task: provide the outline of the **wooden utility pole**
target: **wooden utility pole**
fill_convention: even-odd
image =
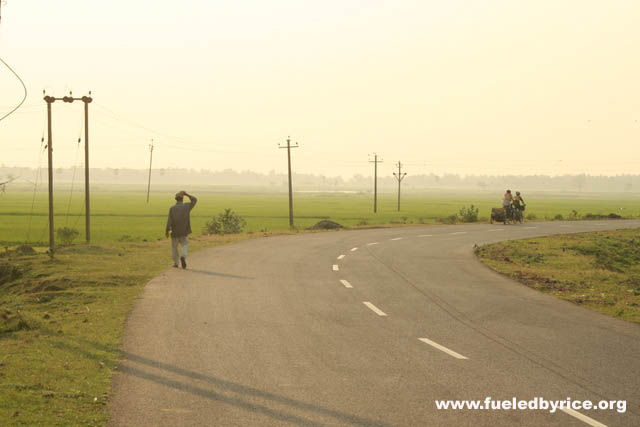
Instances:
[[[72,103],[75,101],[82,101],[84,105],[85,133],[85,225],[86,241],[90,243],[90,195],[89,172],[89,134],[88,111],[88,104],[92,102],[91,91],[88,96],[84,96],[80,98],[73,98],[71,91],[69,95],[59,98],[45,95],[44,99],[47,104],[48,136],[48,165],[49,169],[48,173],[49,181],[49,223],[50,253],[53,257],[55,243],[54,236],[53,201],[52,143],[51,114],[51,104],[58,100],[68,103]]]
[[[91,93],[90,91],[88,96],[84,96],[80,99],[84,102],[85,130],[85,226],[86,242],[89,243],[91,238],[90,223],[90,191],[89,168],[89,132],[88,109],[88,105],[92,102]]]
[[[148,184],[147,199],[147,203],[149,203],[150,191],[150,184],[152,165],[152,161],[154,146],[154,141],[152,138],[150,146],[149,144],[150,154],[150,162],[148,178]]]
[[[282,146],[281,147],[279,143],[279,148],[287,148],[288,168],[288,179],[289,201],[289,222],[290,228],[294,228],[293,209],[292,183],[291,155],[289,150],[292,148],[299,148],[297,141],[295,146],[290,145],[290,137],[287,137],[287,146]]]
[[[402,173],[402,166],[400,161],[398,161],[397,165],[398,171],[396,175],[395,171],[393,174],[396,178],[398,182],[398,190],[397,203],[397,207],[398,213],[400,210],[400,205],[401,187],[401,183],[404,178],[406,175],[406,173]]]
[[[54,227],[53,195],[53,172],[52,149],[52,127],[51,104],[55,102],[55,98],[49,96],[45,96],[44,99],[47,104],[47,112],[48,134],[47,146],[48,154],[48,187],[49,209],[49,253],[51,257],[53,257],[55,248]]]
[[[374,163],[374,205],[373,212],[376,213],[377,211],[377,167],[378,163],[382,163],[384,161],[382,160],[378,160],[378,155],[375,153],[373,154],[374,160],[369,160],[370,163]]]

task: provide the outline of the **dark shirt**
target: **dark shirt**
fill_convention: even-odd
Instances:
[[[186,196],[190,199],[189,203],[178,202],[170,208],[166,228],[167,232],[171,231],[171,237],[183,237],[192,233],[190,225],[190,212],[197,203],[197,198],[192,196]]]

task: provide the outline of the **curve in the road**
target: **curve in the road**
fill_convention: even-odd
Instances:
[[[476,225],[367,230],[263,239],[197,253],[191,264],[196,270],[184,272],[170,271],[150,283],[126,327],[123,368],[115,378],[111,412],[114,425],[157,425],[269,425],[292,424],[315,425],[571,425],[572,423],[638,425],[640,331],[637,326],[603,316],[521,286],[481,266],[473,255],[473,245],[509,239],[640,226],[639,221],[603,222],[539,223],[515,226]],[[558,399],[627,400],[627,412],[563,410],[564,417],[543,411],[439,411],[434,408],[434,399],[478,399],[485,396],[526,398],[538,395]]]

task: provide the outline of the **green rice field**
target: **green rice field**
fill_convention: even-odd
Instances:
[[[309,227],[322,219],[329,218],[349,227],[397,224],[429,224],[457,213],[461,207],[473,204],[479,208],[479,219],[487,221],[492,207],[500,206],[501,195],[486,192],[428,193],[409,193],[402,196],[402,211],[397,213],[397,199],[395,193],[383,193],[378,195],[378,212],[373,214],[373,194],[366,192],[337,193],[311,192],[294,193],[295,226],[299,228]],[[172,190],[151,193],[150,204],[146,204],[146,192],[141,189],[99,187],[92,192],[92,241],[97,242],[109,242],[121,240],[142,241],[162,238],[168,209],[174,203]],[[200,234],[205,223],[212,217],[226,208],[231,208],[248,222],[245,231],[259,232],[288,229],[288,193],[262,193],[255,191],[239,191],[210,188],[188,189],[200,199],[192,214],[192,227],[196,235]],[[0,244],[9,245],[22,242],[37,244],[47,242],[48,208],[47,192],[43,191],[35,193],[24,190],[8,192],[0,196]],[[533,193],[524,195],[527,205],[526,215],[534,214],[537,220],[552,219],[559,213],[566,218],[574,208],[580,215],[588,213],[599,214],[616,213],[624,217],[640,217],[640,194],[557,194]],[[76,189],[70,199],[70,189],[60,189],[55,194],[55,227],[75,227],[80,233],[77,241],[84,240],[83,190]]]

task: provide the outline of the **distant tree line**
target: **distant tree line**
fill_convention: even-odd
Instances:
[[[611,176],[581,174],[552,176],[546,175],[469,175],[447,174],[439,175],[431,174],[408,175],[403,184],[404,190],[455,189],[464,189],[482,191],[502,191],[507,188],[525,190],[548,190],[574,192],[613,192],[640,193],[640,175],[627,174]],[[152,170],[152,185],[209,185],[235,187],[257,187],[268,190],[279,191],[287,188],[287,174],[274,172],[260,173],[252,171],[238,171],[227,169],[218,171],[175,168],[164,168]],[[294,173],[294,185],[296,190],[348,190],[371,191],[373,177],[357,174],[347,179],[322,175]],[[148,170],[141,169],[108,168],[104,169],[91,169],[91,178],[93,183],[113,184],[146,184]],[[0,166],[0,182],[16,177],[20,177],[15,183],[23,185],[35,182],[36,169],[28,168]],[[56,183],[70,183],[73,178],[73,168],[56,168],[54,177]],[[397,188],[397,183],[394,177],[379,175],[378,185],[380,189],[390,191]],[[76,181],[81,182],[83,174],[76,170]],[[46,183],[46,171],[42,171],[42,178]]]

